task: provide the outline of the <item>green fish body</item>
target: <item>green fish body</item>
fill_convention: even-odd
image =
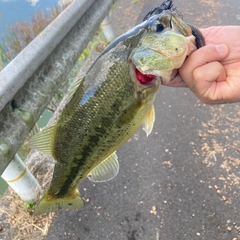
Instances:
[[[69,100],[55,125],[45,129],[30,140],[31,145],[53,157],[56,161],[51,185],[35,209],[35,214],[39,214],[60,208],[73,209],[80,209],[85,205],[78,192],[78,185],[87,175],[91,181],[106,181],[116,176],[119,168],[116,151],[121,146],[133,135],[143,122],[147,136],[151,132],[155,118],[153,103],[159,88],[162,79],[171,80],[174,69],[179,68],[188,54],[195,50],[195,39],[192,35],[191,28],[183,22],[176,12],[168,10],[150,18],[118,38],[105,49],[86,74],[71,91]]]

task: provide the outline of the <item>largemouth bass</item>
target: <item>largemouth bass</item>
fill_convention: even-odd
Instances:
[[[112,42],[100,55],[82,79],[70,90],[68,102],[56,124],[46,128],[30,140],[31,145],[41,151],[53,157],[56,161],[53,177],[49,188],[36,208],[34,214],[39,214],[60,208],[73,209],[80,209],[85,205],[78,191],[78,186],[86,176],[93,181],[106,181],[116,176],[119,169],[119,164],[117,159],[116,150],[132,136],[144,122],[147,135],[151,134],[155,118],[153,103],[162,80],[170,81],[177,68],[181,66],[187,56],[197,48],[191,27],[183,22],[180,14],[169,5],[157,14],[150,14],[146,20]]]

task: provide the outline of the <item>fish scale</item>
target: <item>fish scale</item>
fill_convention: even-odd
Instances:
[[[60,126],[56,130],[56,139],[54,151],[54,155],[57,160],[54,175],[58,175],[58,171],[61,171],[62,167],[68,157],[67,165],[64,166],[66,178],[62,182],[62,187],[58,178],[52,180],[50,191],[57,186],[64,189],[57,194],[60,196],[64,195],[71,190],[69,185],[73,180],[74,176],[80,181],[86,176],[88,172],[96,166],[104,159],[113,152],[136,131],[141,123],[137,124],[135,119],[142,118],[146,113],[139,112],[140,116],[138,117],[134,110],[139,103],[141,99],[135,94],[135,90],[133,82],[128,74],[129,70],[129,66],[126,62],[115,65],[112,68],[103,84],[99,86],[94,98],[90,98],[88,102],[84,105],[80,107],[79,103],[82,98],[84,93],[81,89],[77,90],[68,106],[71,110],[71,105],[78,106],[70,120],[63,124],[61,124],[62,119],[66,119],[64,110],[58,122]],[[68,138],[73,134],[68,132],[70,128],[80,132],[73,140]],[[65,143],[62,148],[58,148],[59,142],[63,142],[63,138]],[[71,168],[69,162],[75,162],[76,168]],[[114,94],[114,99],[112,89],[118,89]],[[102,99],[106,99],[104,105],[101,104]],[[130,108],[127,106],[133,103],[136,103]],[[120,81],[113,76],[119,76]],[[83,87],[85,79],[80,87]],[[88,129],[87,137],[85,130]],[[114,131],[114,135],[110,134]]]

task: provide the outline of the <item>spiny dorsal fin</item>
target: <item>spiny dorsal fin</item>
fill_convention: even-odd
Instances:
[[[107,181],[114,178],[118,173],[119,171],[119,164],[118,162],[116,153],[115,152],[112,154],[98,165],[90,172],[88,176],[89,180],[93,181],[94,182],[100,182]]]
[[[149,135],[152,131],[155,120],[155,112],[154,105],[152,105],[146,116],[144,123],[144,129],[148,138]]]
[[[32,147],[37,149],[42,152],[48,154],[46,155],[52,156],[53,141],[52,141],[53,139],[56,126],[57,125],[53,125],[49,127],[47,127],[40,132],[33,136],[29,141],[29,145]]]
[[[68,103],[72,98],[73,94],[74,94],[81,83],[83,79],[85,76],[83,76],[76,81],[76,82],[71,85],[69,90],[68,93],[67,100],[66,98],[66,103]]]

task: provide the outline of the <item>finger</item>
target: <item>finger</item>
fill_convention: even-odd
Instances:
[[[224,44],[223,44],[215,46],[211,45],[209,45],[201,48],[192,53],[185,61],[181,68],[180,67],[179,72],[181,76],[184,80],[187,86],[191,88],[192,88],[193,72],[195,69],[206,64],[210,62],[217,61],[219,61],[223,59],[228,56],[229,52],[229,48]]]
[[[226,73],[224,68],[221,63],[217,62],[211,62],[209,63],[199,67],[194,70],[193,75],[192,87],[191,89],[200,99],[201,100],[206,103],[219,103],[219,101],[223,99],[224,91],[224,82],[226,79]],[[223,82],[223,84],[219,83]]]
[[[223,66],[220,62],[212,62],[208,63],[195,69],[193,73],[193,78],[195,79],[195,83],[197,84],[201,84],[202,81],[203,83],[207,84],[212,84],[212,82],[218,82],[226,80],[226,74],[225,70]]]
[[[179,74],[178,73],[175,77],[175,78],[168,82],[164,81],[162,81],[162,85],[172,87],[187,87],[186,83],[185,83]]]

